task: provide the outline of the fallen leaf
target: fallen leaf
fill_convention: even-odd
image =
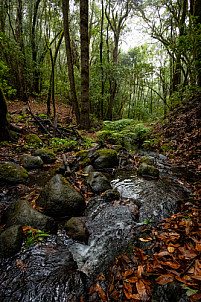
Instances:
[[[189,297],[190,301],[192,302],[196,302],[199,301],[197,302],[201,301],[201,293],[197,293],[195,294],[194,294],[190,296]]]
[[[124,293],[127,299],[131,299],[132,297],[132,287],[130,283],[128,282],[123,282],[123,287]]]
[[[153,238],[149,236],[145,236],[147,237],[140,238],[138,239],[142,242],[148,242],[153,240]]]
[[[155,281],[159,284],[161,285],[165,285],[169,283],[174,281],[174,277],[172,275],[166,274],[167,275],[162,275],[158,277]]]
[[[169,253],[174,253],[175,249],[174,247],[170,246],[167,247]]]
[[[107,299],[105,293],[101,287],[99,283],[97,283],[92,287],[91,287],[89,291],[89,295],[90,295],[92,294],[96,291],[101,299],[105,302],[107,302]]]
[[[162,265],[168,266],[174,269],[178,269],[180,266],[181,265],[173,262],[167,261],[165,262],[161,262]]]
[[[140,281],[136,282],[136,286],[138,293],[141,297],[143,297],[147,295],[146,290],[146,289],[145,285],[142,280],[138,280]]]

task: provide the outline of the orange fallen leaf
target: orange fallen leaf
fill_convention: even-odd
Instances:
[[[170,246],[167,247],[169,253],[174,253],[175,249],[174,247]]]
[[[149,236],[145,236],[147,237],[140,238],[138,239],[142,242],[148,242],[153,240],[153,238]]]
[[[124,293],[127,299],[131,299],[132,297],[132,287],[130,283],[128,282],[123,282],[123,287]]]
[[[146,287],[142,280],[138,280],[140,281],[136,282],[136,286],[138,293],[141,297],[142,298],[146,297],[147,296]]]
[[[201,301],[201,293],[197,293],[195,294],[194,294],[190,296],[189,297],[190,301],[193,302],[197,302]]]
[[[162,265],[168,266],[174,269],[178,269],[180,266],[181,265],[173,262],[167,261],[165,262],[161,262]]]
[[[161,285],[165,285],[171,282],[173,282],[174,278],[172,275],[166,274],[167,275],[162,275],[158,277],[155,281],[159,284]]]

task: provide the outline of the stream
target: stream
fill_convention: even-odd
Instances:
[[[190,193],[185,187],[181,185],[165,161],[159,158],[158,165],[160,168],[160,179],[148,179],[137,176],[136,170],[118,170],[111,179],[111,184],[113,188],[117,188],[120,194],[120,200],[114,201],[110,201],[100,196],[93,197],[89,202],[83,216],[81,218],[85,223],[88,229],[90,235],[89,240],[87,245],[71,239],[60,226],[57,235],[52,235],[39,244],[32,245],[28,248],[23,245],[21,251],[14,256],[6,259],[0,259],[0,301],[5,302],[39,302],[54,301],[63,302],[80,301],[80,297],[86,298],[86,295],[91,285],[98,274],[106,273],[109,265],[114,261],[116,257],[122,253],[134,238],[136,228],[142,225],[147,221],[156,223],[175,213],[180,203],[188,197]],[[0,201],[1,207],[6,206],[17,200],[19,192],[14,187],[9,189],[2,188],[0,192]],[[29,184],[34,189],[36,185],[43,186],[50,177],[49,171],[31,171]]]

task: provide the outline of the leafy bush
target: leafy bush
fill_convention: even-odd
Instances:
[[[142,145],[149,131],[149,128],[144,126],[143,124],[139,124],[135,125],[135,121],[131,119],[125,119],[113,122],[109,121],[105,121],[104,124],[103,130],[98,132],[98,140],[100,141],[107,142],[111,144],[120,144],[129,149],[136,145],[139,147]]]
[[[76,147],[78,144],[78,142],[74,140],[70,140],[70,141],[66,139],[56,138],[52,138],[50,142],[50,148],[51,146],[54,150],[55,151],[69,151]]]

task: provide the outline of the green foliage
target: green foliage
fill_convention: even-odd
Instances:
[[[142,124],[135,124],[136,122],[132,119],[122,119],[122,120],[111,122],[113,121],[106,121],[104,122],[104,126],[102,131],[97,132],[99,141],[106,142],[113,144],[120,144],[129,149],[135,146],[136,144],[139,148],[142,145],[150,129],[150,128],[146,127]]]
[[[31,229],[27,232],[26,233],[26,241],[25,245],[26,247],[30,247],[32,244],[37,243],[38,243],[44,240],[45,238],[50,236],[45,230],[41,230],[29,228]]]
[[[147,220],[143,220],[143,224],[147,224],[153,222],[153,219],[145,219]]]
[[[77,147],[78,143],[78,142],[74,140],[70,140],[59,138],[52,138],[50,141],[50,147],[52,147],[55,152],[60,151],[68,151],[72,150],[72,149]]]
[[[121,130],[128,126],[129,125],[134,124],[134,120],[132,119],[119,119],[121,120],[113,121],[104,121],[103,124],[104,125],[103,129],[108,130]]]

